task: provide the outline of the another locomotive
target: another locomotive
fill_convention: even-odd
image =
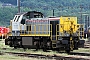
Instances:
[[[12,19],[10,23],[11,23],[10,27],[11,31],[9,34],[9,36],[6,40],[5,38],[5,45],[9,45],[10,47],[19,48],[33,48],[37,50],[39,49],[43,49],[45,52],[47,49],[51,49],[66,50],[64,51],[69,52],[79,48],[80,47],[84,45],[84,41],[83,38],[84,32],[83,25],[77,24],[77,17],[54,17],[44,18],[43,14],[41,12],[31,11],[29,12],[18,14],[16,14],[13,20]]]
[[[6,38],[9,31],[9,28],[4,27],[0,27],[0,39],[5,39]]]

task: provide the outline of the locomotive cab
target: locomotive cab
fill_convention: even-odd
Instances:
[[[14,22],[21,22],[21,24],[25,24],[25,20],[27,19],[36,18],[43,18],[44,17],[42,13],[41,12],[31,11],[30,12],[22,13],[17,13],[14,18],[13,21]]]
[[[14,18],[11,22],[12,28],[12,35],[15,36],[13,35],[20,36],[20,33],[18,32],[23,31],[27,30],[26,29],[26,24],[25,24],[27,19],[36,18],[43,18],[43,14],[41,12],[31,11],[30,12],[22,13],[17,13]]]

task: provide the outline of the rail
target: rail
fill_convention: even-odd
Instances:
[[[84,53],[76,53],[78,52],[73,53],[73,52],[68,54],[73,55],[81,55],[77,57],[78,56],[74,57],[76,56],[60,56],[55,54],[53,55],[48,55],[36,54],[27,53],[23,53],[17,52],[19,53],[15,52],[2,52],[0,51],[1,52],[0,55],[4,55],[7,54],[15,56],[25,57],[29,57],[41,59],[44,58],[44,59],[48,59],[52,60],[50,59],[61,60],[90,60],[89,58],[84,58],[83,55],[88,56],[90,56],[90,54]]]

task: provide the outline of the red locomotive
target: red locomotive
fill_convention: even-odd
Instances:
[[[9,28],[4,27],[0,27],[0,38],[4,38],[7,37],[7,33],[9,32]]]

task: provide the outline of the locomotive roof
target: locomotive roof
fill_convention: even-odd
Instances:
[[[41,12],[33,11],[29,11],[27,12],[18,13],[15,15],[23,15],[21,14],[25,15],[24,14],[36,13],[43,15]]]

